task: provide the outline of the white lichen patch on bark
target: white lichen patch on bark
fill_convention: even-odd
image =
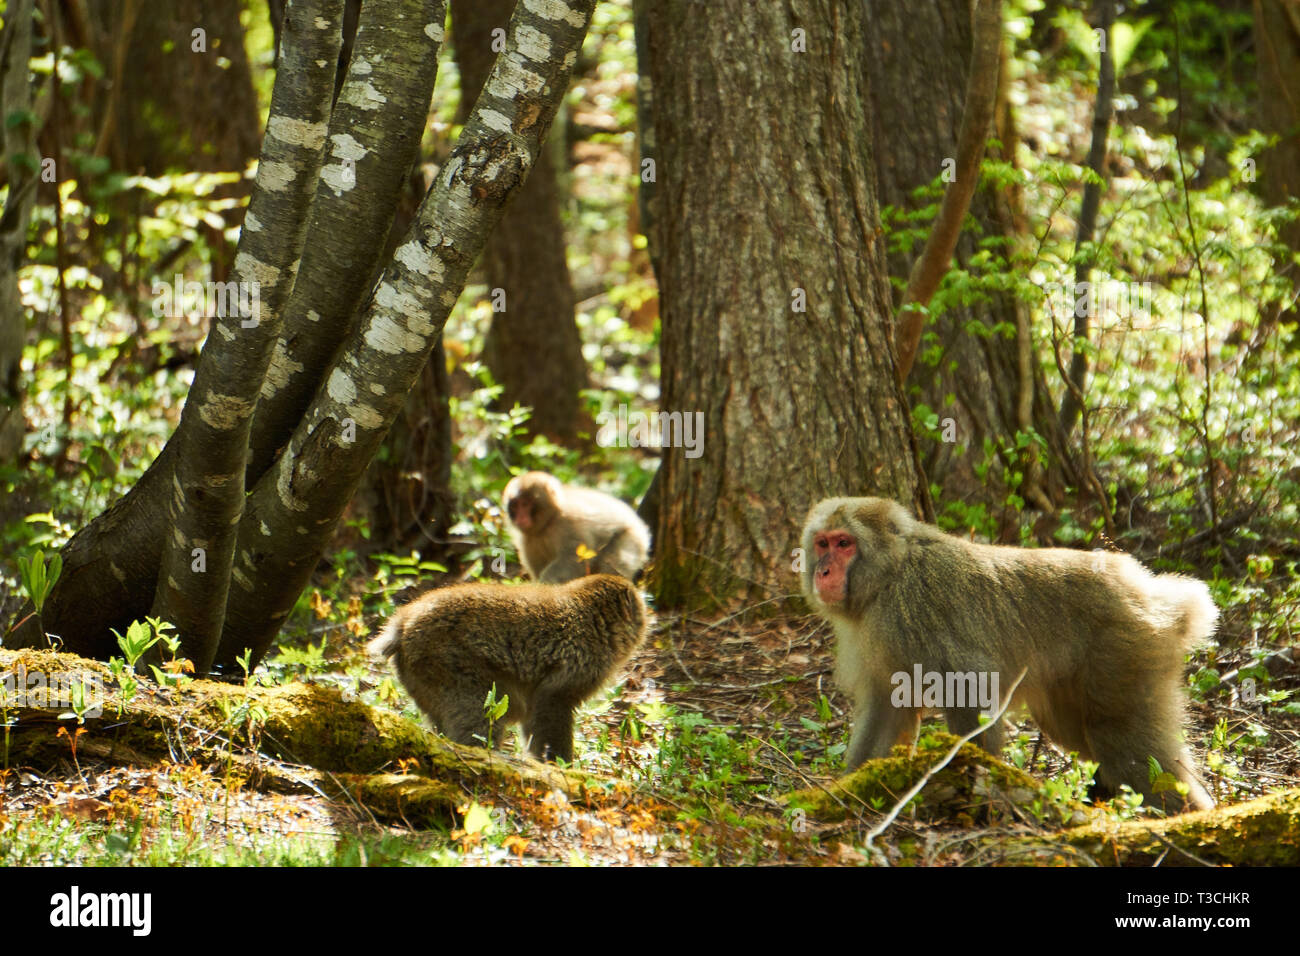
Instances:
[[[376,382],[372,382],[370,385],[370,389],[373,394],[380,396],[387,394],[387,389],[382,385]]]
[[[287,116],[273,116],[268,120],[267,133],[284,143],[312,150],[320,149],[328,130],[328,124],[323,122],[310,122]]]
[[[313,309],[309,309],[306,315],[307,320],[311,322],[319,322],[321,318],[320,313]]]
[[[584,26],[585,19],[581,12],[573,8],[560,0],[522,0],[525,9],[537,16],[548,20],[564,22],[573,27],[580,28]]]
[[[259,295],[265,295],[266,291],[273,288],[281,281],[281,271],[276,267],[260,260],[246,252],[239,252],[236,257],[234,264],[235,274],[240,277],[240,281],[249,281],[258,283],[258,289]]]
[[[271,528],[267,525],[265,521],[259,521],[259,530],[262,535],[269,538],[272,534]]]
[[[231,342],[235,340],[236,334],[232,328],[227,323],[219,321],[214,321],[212,325],[212,330],[222,337],[227,342]]]
[[[523,56],[535,62],[545,62],[550,59],[551,51],[551,43],[549,37],[532,27],[524,25],[516,33],[518,51]]]
[[[327,385],[327,392],[332,400],[341,405],[345,405],[355,400],[356,396],[356,388],[350,377],[339,368],[332,369]]]
[[[384,426],[384,417],[374,407],[364,404],[355,403],[344,408],[348,417],[352,418],[358,427],[368,430],[374,430]],[[352,443],[348,442],[336,441],[337,445],[342,448],[350,448]]]
[[[252,582],[240,569],[231,567],[231,578],[233,582],[239,586],[242,590],[251,592],[253,588]]]
[[[345,167],[340,164],[322,167],[320,177],[323,183],[331,189],[338,195],[351,190],[356,187],[356,176],[354,170],[348,170],[345,174]]]
[[[357,163],[370,154],[365,146],[349,134],[344,133],[331,136],[331,156],[341,161],[337,163],[324,165],[320,173],[321,180],[338,195],[355,188],[357,184]]]
[[[383,417],[372,407],[357,402],[357,392],[355,384],[350,377],[339,368],[335,368],[327,383],[327,393],[333,401],[343,408],[344,415],[340,417],[351,418],[360,428],[373,429],[380,427],[383,423]],[[347,447],[344,443],[340,442],[340,447]]]
[[[545,79],[529,68],[523,58],[513,53],[508,53],[499,58],[498,65],[491,74],[486,85],[486,92],[492,97],[507,101],[511,101],[522,93],[540,94],[545,86]]]
[[[385,282],[380,285],[375,294],[374,301],[382,309],[405,316],[421,313],[423,309],[423,304],[417,296],[407,291],[399,291],[392,283]]]
[[[412,240],[399,247],[394,254],[394,258],[409,270],[427,278],[436,283],[444,282],[445,269],[442,261],[432,253],[430,249],[417,240]]]
[[[478,114],[480,119],[486,127],[496,132],[503,133],[511,133],[511,123],[508,117],[497,111],[489,109],[479,109]]]
[[[270,399],[281,389],[286,386],[292,377],[304,369],[303,363],[294,360],[288,353],[283,340],[277,340],[260,393],[262,398]]]
[[[251,211],[247,211],[242,225],[242,229],[249,232],[260,232],[263,228],[261,223]]]
[[[231,395],[214,392],[208,392],[197,410],[200,418],[213,429],[224,431],[237,427],[241,421],[251,415],[255,405],[238,395]]]
[[[331,147],[331,156],[343,160],[359,161],[367,155],[368,151],[364,145],[348,133],[341,133],[330,137]]]
[[[369,111],[380,109],[387,99],[373,84],[367,81],[346,82],[338,102],[351,105],[361,110]]]
[[[357,57],[352,60],[349,65],[349,72],[358,75],[369,75],[373,72],[373,68],[369,61],[361,57]]]
[[[322,30],[331,29],[332,23],[329,19],[322,17],[315,17],[313,24],[317,30]]]
[[[445,36],[445,32],[444,25],[439,22],[429,22],[425,27],[423,32],[433,40],[440,43],[442,42]]]
[[[264,161],[259,165],[257,175],[257,186],[272,192],[283,191],[296,177],[296,170],[292,165],[282,162]]]
[[[420,352],[424,346],[424,339],[408,331],[386,314],[380,313],[375,315],[364,333],[364,340],[367,346],[377,352],[390,355]]]

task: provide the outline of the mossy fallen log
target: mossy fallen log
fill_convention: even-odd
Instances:
[[[1061,799],[1032,776],[989,755],[969,742],[948,765],[935,773],[915,799],[909,812],[924,820],[982,823],[998,810],[1017,810],[1035,818],[1048,817],[1055,823],[1084,821],[1086,814],[1082,804]],[[944,733],[927,733],[920,739],[915,755],[904,747],[896,747],[890,757],[869,761],[858,769],[823,787],[795,791],[782,798],[787,807],[803,809],[810,818],[830,824],[866,813],[888,811],[956,744],[957,738]]]
[[[1186,866],[1207,865],[1256,866],[1300,866],[1300,789],[1291,789],[1238,804],[1165,818],[1117,822],[1098,812],[1090,822],[1049,838],[1029,837],[1012,841],[1007,848],[1033,851],[1034,863],[1042,863],[1053,848],[1066,847],[1071,851],[1084,853],[1099,866]]]
[[[82,755],[119,763],[146,764],[167,759],[218,762],[236,757],[247,768],[250,756],[259,754],[335,776],[371,796],[379,807],[451,805],[454,791],[464,797],[483,788],[559,790],[575,800],[618,789],[615,781],[480,748],[459,746],[394,713],[372,707],[330,685],[295,683],[266,687],[193,680],[179,687],[163,687],[141,677],[135,694],[127,699],[106,664],[52,651],[0,649],[0,767],[32,766],[40,770]],[[65,688],[79,682],[83,687],[82,720],[73,717]],[[413,784],[414,770],[431,780],[423,790]],[[391,784],[392,795],[379,792]]]
[[[1300,790],[1294,789],[1204,812],[1121,821],[1112,812],[1065,800],[1033,778],[967,743],[950,764],[934,774],[914,801],[915,818],[934,823],[980,824],[988,820],[999,807],[1014,809],[1021,820],[1043,829],[1036,832],[1009,836],[1002,830],[969,844],[983,864],[1015,865],[1184,866],[1194,865],[1271,866],[1300,865]],[[810,819],[829,824],[888,810],[935,765],[956,741],[947,734],[925,734],[915,756],[900,747],[890,757],[872,761],[825,787],[796,791],[783,798],[786,806],[803,809]]]

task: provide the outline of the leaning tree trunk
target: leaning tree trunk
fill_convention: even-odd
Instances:
[[[39,163],[35,148],[28,69],[32,44],[33,0],[14,0],[8,7],[0,40],[0,116],[5,117],[3,143],[8,191],[0,220],[0,465],[12,465],[21,450],[26,429],[21,363],[26,331],[26,314],[22,306],[17,273],[25,260],[29,216],[35,194]]]
[[[450,535],[456,500],[451,488],[451,468],[454,457],[450,408],[450,379],[441,338],[417,381],[408,394],[404,408],[390,429],[379,452],[367,470],[348,513],[366,518],[370,534],[352,545],[362,556],[384,551],[418,551],[425,560],[444,560],[453,541]],[[389,259],[413,222],[425,190],[423,175],[418,168],[412,171],[407,190],[400,200],[384,257]]]
[[[504,388],[496,404],[507,410],[517,404],[533,409],[527,430],[570,444],[588,425],[581,412],[579,391],[587,387],[587,371],[574,314],[575,302],[567,266],[565,237],[560,218],[559,190],[549,150],[544,152],[488,242],[483,259],[489,290],[504,292],[504,308],[494,312],[484,347],[484,360],[495,381]],[[466,116],[476,100],[494,60],[493,31],[505,27],[516,0],[450,0],[454,49],[461,80],[461,114]]]
[[[983,483],[974,472],[987,439],[1002,452],[1002,465],[1015,471],[1025,467],[1016,451],[1015,434],[1033,428],[1055,448],[1056,413],[1031,342],[1028,311],[1011,292],[1002,292],[981,303],[951,305],[927,321],[928,338],[907,382],[912,403],[925,405],[954,427],[941,430],[956,440],[922,441],[919,446],[927,477],[958,496]],[[972,48],[972,21],[970,0],[877,0],[872,6],[866,64],[874,112],[873,131],[879,157],[876,166],[879,202],[909,212],[919,205],[912,192],[936,179],[956,152]],[[1017,211],[999,191],[979,187],[969,210],[983,236],[1006,239],[1005,255],[1012,257]],[[956,266],[967,269],[979,249],[977,235],[965,230],[956,246]],[[915,252],[897,251],[889,255],[889,274],[906,282]]]
[[[781,5],[728,0],[703,5],[685,0],[665,0],[647,9],[649,69],[653,89],[662,321],[663,412],[703,419],[703,446],[693,458],[681,447],[664,448],[656,569],[659,600],[669,606],[787,594],[793,589],[792,554],[808,506],[823,496],[878,493],[923,506],[925,490],[917,469],[893,352],[893,323],[873,184],[870,106],[860,63],[866,40],[867,6],[827,0],[799,0]]]
[[[64,647],[94,657],[115,650],[108,629],[144,616],[151,604],[164,548],[182,558],[203,547],[206,568],[229,566],[229,584],[215,664],[228,669],[246,648],[259,660],[269,647],[332,536],[339,517],[436,343],[468,273],[509,198],[525,179],[556,112],[595,0],[520,4],[511,21],[507,46],[487,82],[478,106],[377,285],[371,289],[369,257],[382,247],[394,203],[376,217],[375,197],[395,196],[411,163],[427,111],[443,18],[442,0],[368,0],[348,77],[327,128],[304,111],[291,115],[272,111],[266,140],[301,146],[299,153],[262,165],[255,191],[293,189],[305,179],[314,181],[315,150],[328,150],[281,329],[258,390],[224,393],[210,375],[208,388],[191,392],[194,408],[137,489],[72,539],[64,553],[65,573],[46,605],[46,630],[59,633]],[[295,59],[319,30],[309,24],[338,21],[342,0],[294,1],[285,15],[282,79],[312,103],[329,99],[335,60],[327,54]],[[261,429],[254,422],[247,487],[228,562],[220,523],[229,513],[204,501],[209,495],[231,501],[238,478],[180,458],[182,443],[228,462],[255,397]],[[200,361],[225,364],[227,354],[266,339],[261,316],[252,339],[240,322],[215,325]],[[244,233],[272,230],[289,247],[306,209],[300,207],[268,221],[249,213]],[[182,650],[192,660],[204,659],[211,628],[205,619],[196,638],[182,631]],[[282,294],[281,279],[243,249],[241,268]],[[161,512],[179,485],[184,497],[179,520],[193,535],[168,527]],[[301,415],[290,414],[305,368],[318,370]],[[45,640],[29,626],[5,643],[32,644]],[[183,436],[196,420],[207,426],[203,443]],[[348,297],[370,298],[358,313],[343,307]],[[221,539],[221,555],[207,543]],[[169,567],[186,569],[171,556]]]

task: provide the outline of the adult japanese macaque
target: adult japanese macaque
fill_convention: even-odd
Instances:
[[[623,577],[594,574],[557,587],[535,584],[467,583],[430,591],[397,610],[367,649],[373,658],[393,660],[400,682],[440,732],[459,744],[498,746],[504,726],[520,723],[531,754],[538,759],[573,761],[573,709],[604,686],[640,644],[648,628],[648,614],[638,590]],[[492,722],[484,704],[495,685],[495,700],[509,699],[505,714]]]
[[[647,561],[651,533],[632,508],[620,500],[598,491],[563,484],[549,473],[533,471],[511,479],[504,492],[504,508],[510,533],[525,569],[534,580],[544,583],[562,583],[589,574],[608,573],[634,580]]]
[[[1060,746],[1098,763],[1097,784],[1113,793],[1122,783],[1145,795],[1147,804],[1185,810],[1183,797],[1172,787],[1153,792],[1150,758],[1187,787],[1186,805],[1205,810],[1215,804],[1194,770],[1192,756],[1180,737],[1184,713],[1184,654],[1212,634],[1219,613],[1202,581],[1171,574],[1153,575],[1127,554],[1057,549],[1030,549],[973,543],[917,521],[899,503],[879,498],[831,498],[816,504],[808,514],[802,542],[808,565],[801,579],[810,606],[831,623],[837,636],[837,683],[853,696],[855,711],[847,768],[883,755],[921,719],[918,706],[895,706],[900,673],[993,674],[1005,690],[1026,670],[1016,695],[1046,734]],[[963,735],[979,727],[980,707],[947,699],[942,706],[951,731]],[[982,733],[984,747],[997,754],[1003,740],[1000,720]]]

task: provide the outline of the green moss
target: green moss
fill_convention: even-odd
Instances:
[[[787,806],[804,809],[810,817],[826,822],[838,822],[866,811],[887,811],[951,749],[958,739],[945,733],[924,734],[914,755],[906,747],[896,747],[891,757],[869,761],[857,770],[824,787],[795,791],[784,798]],[[971,814],[999,800],[1027,807],[1040,796],[1041,787],[1031,776],[997,759],[972,744],[965,744],[951,763],[933,776],[914,801],[918,814],[930,820]]]

